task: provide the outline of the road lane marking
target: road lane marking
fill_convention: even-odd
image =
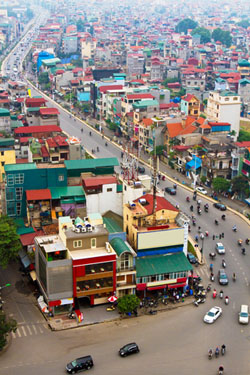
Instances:
[[[39,325],[38,329],[39,328],[40,333],[43,333],[43,331],[41,327]]]
[[[24,326],[21,327],[25,337],[26,335],[27,337],[27,334],[25,330]]]
[[[27,326],[27,328],[29,332],[30,335],[32,335],[32,332],[29,326]]]
[[[21,334],[18,328],[17,328],[16,332],[19,337],[21,337]]]
[[[47,323],[46,325],[44,322],[43,327],[46,329],[48,329]]]
[[[37,330],[35,326],[36,325],[32,325],[33,331],[34,329],[35,334],[37,334]]]

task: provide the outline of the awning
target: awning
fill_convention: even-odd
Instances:
[[[31,279],[34,281],[38,280],[37,279],[37,276],[35,271],[31,271],[30,274]]]
[[[250,198],[246,199],[243,201],[248,204],[250,207]]]
[[[160,285],[153,287],[148,287],[147,290],[150,291],[162,289],[165,289],[166,288],[166,284],[164,285]]]
[[[177,284],[174,284],[168,285],[168,289],[171,289],[178,288],[186,286],[186,283],[181,283]]]
[[[24,268],[28,268],[30,266],[31,262],[28,256],[24,251],[25,250],[20,250],[19,253],[18,252],[22,265],[23,263]]]

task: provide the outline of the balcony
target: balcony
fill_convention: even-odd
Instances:
[[[119,267],[116,269],[117,273],[126,273],[136,271],[136,270],[135,266],[130,266],[132,267],[120,268]]]
[[[77,282],[80,281],[90,280],[94,280],[102,278],[113,277],[113,271],[108,271],[104,272],[99,272],[95,273],[87,274],[86,275],[81,277],[77,277]]]
[[[106,293],[112,293],[114,289],[113,286],[111,287],[107,287],[92,289],[81,291],[77,291],[76,296],[79,297],[87,296],[92,295]]]

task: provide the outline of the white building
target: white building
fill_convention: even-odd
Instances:
[[[110,175],[103,176],[85,177],[82,181],[85,194],[86,198],[86,205],[87,215],[98,212],[102,215],[106,213],[107,211],[111,211],[121,216],[123,211],[122,204],[122,186],[117,183],[117,177]]]
[[[212,121],[230,123],[231,125],[231,131],[235,131],[237,136],[239,132],[240,122],[241,99],[239,95],[233,92],[225,90],[226,91],[214,91],[209,93],[209,97],[208,99],[206,112],[208,120]]]
[[[10,112],[9,110],[4,108],[0,108],[0,131],[4,131],[5,132],[10,133],[11,129],[10,122]]]

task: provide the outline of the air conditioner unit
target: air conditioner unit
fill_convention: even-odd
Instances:
[[[85,228],[87,229],[87,232],[92,232],[92,226],[90,227]]]
[[[80,233],[81,232],[80,228],[76,228],[75,231],[76,233]]]
[[[83,227],[79,230],[83,233],[86,233],[86,227]]]

